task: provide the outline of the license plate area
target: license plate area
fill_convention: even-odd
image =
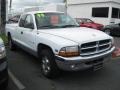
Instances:
[[[92,65],[93,67],[93,71],[96,71],[102,68],[103,66],[103,59],[101,57],[101,59],[90,61],[85,63],[88,65]]]
[[[97,63],[93,65],[93,71],[96,71],[102,68],[103,67],[103,63],[101,62],[102,63]]]

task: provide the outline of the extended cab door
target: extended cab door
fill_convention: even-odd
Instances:
[[[18,27],[16,27],[15,38],[17,42],[17,43],[22,44],[22,31],[24,28],[24,26],[26,15],[22,15],[20,19]]]
[[[34,21],[33,16],[28,14],[26,17],[24,25],[24,29],[21,30],[22,35],[21,36],[22,41],[26,49],[33,51],[35,51],[35,40],[36,32],[34,28]]]

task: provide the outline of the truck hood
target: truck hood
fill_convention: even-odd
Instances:
[[[40,33],[43,33],[53,35],[57,37],[59,37],[69,40],[79,43],[88,42],[101,40],[106,39],[111,39],[112,37],[104,33],[104,32],[93,29],[85,28],[86,27],[82,27],[78,28],[63,28],[55,29],[43,30],[39,30]]]

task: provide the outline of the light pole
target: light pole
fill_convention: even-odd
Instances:
[[[67,14],[68,4],[67,0],[64,0],[66,10],[66,14]]]
[[[10,3],[9,8],[11,14],[12,4],[12,0],[10,0]]]

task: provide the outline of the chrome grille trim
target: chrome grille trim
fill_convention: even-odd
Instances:
[[[104,52],[110,49],[111,47],[112,41],[109,39],[105,39],[107,40],[102,40],[98,41],[90,42],[82,44],[80,50],[80,55],[83,56],[87,56],[94,55],[95,54]]]

